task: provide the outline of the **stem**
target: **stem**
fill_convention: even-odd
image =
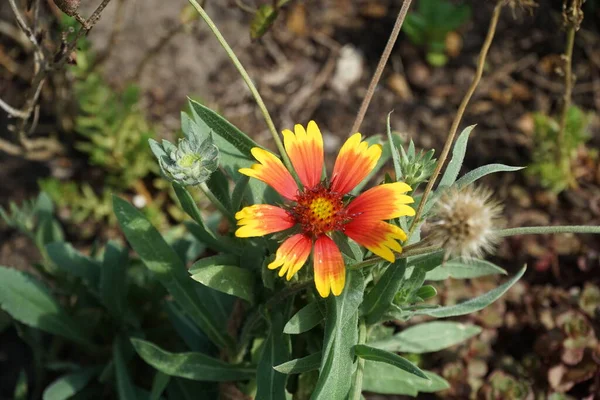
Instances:
[[[512,228],[498,230],[494,233],[501,237],[506,237],[519,235],[538,234],[552,234],[567,233],[600,234],[600,226],[588,226],[577,225],[573,226],[536,226]]]
[[[403,4],[397,18],[394,26],[384,50],[368,87],[367,92],[362,102],[358,113],[351,129],[350,135],[358,132],[375,91],[377,85],[380,79],[384,69],[398,36],[409,8],[411,4],[412,0],[404,0]]]
[[[237,222],[233,215],[223,204],[210,190],[205,182],[204,182],[199,185],[201,189],[214,206],[235,226]]]
[[[564,16],[567,27],[567,37],[565,53],[562,56],[565,62],[564,71],[565,90],[563,96],[563,101],[560,120],[559,131],[557,137],[556,147],[555,151],[556,163],[558,167],[562,169],[565,154],[564,150],[565,146],[565,136],[568,113],[570,107],[572,94],[573,83],[574,79],[572,71],[572,58],[574,45],[575,35],[578,23],[578,0],[572,0],[570,9],[564,11]]]
[[[354,377],[348,398],[350,400],[359,400],[361,399],[364,368],[365,360],[364,358],[358,357],[357,364],[357,368],[355,372]],[[364,319],[361,319],[359,323],[359,333],[358,344],[365,344],[368,336],[366,325]]]
[[[237,57],[234,52],[211,19],[200,4],[195,0],[188,0],[197,11],[206,23],[229,57],[245,82],[254,97],[256,102],[262,113],[284,163],[290,171],[294,171],[288,156],[270,115],[259,93],[247,72]]]
[[[414,248],[410,248],[410,246],[405,247],[405,251],[397,255],[397,259],[406,258],[417,255],[428,254],[440,249],[439,246],[431,246],[423,247],[415,246],[421,243],[416,243]],[[352,270],[360,269],[366,267],[372,266],[380,262],[384,261],[381,257],[375,256],[358,263],[348,266],[349,269]]]
[[[467,106],[481,79],[487,55],[495,34],[496,28],[504,1],[500,0],[495,6],[486,37],[479,54],[477,65],[476,74],[471,84],[460,105],[451,127],[436,167],[431,177],[428,182],[409,230],[408,236],[411,237],[418,223],[429,195],[434,185],[452,146],[457,130]]]

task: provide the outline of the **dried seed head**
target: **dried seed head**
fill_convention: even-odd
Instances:
[[[433,212],[430,226],[431,230],[430,239],[444,249],[446,253],[446,259],[453,257],[472,258],[479,258],[492,251],[500,238],[494,232],[501,224],[502,207],[500,203],[491,199],[492,194],[490,190],[470,185],[460,190],[453,188],[449,189],[440,197]]]

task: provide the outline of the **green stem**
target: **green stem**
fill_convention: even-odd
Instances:
[[[428,254],[440,249],[439,246],[430,246],[422,247],[418,246],[421,242],[415,244],[410,246],[406,246],[404,251],[401,253],[396,255],[397,259],[402,258],[406,258],[417,255]],[[351,270],[355,270],[360,269],[366,267],[372,266],[380,262],[385,261],[381,258],[376,256],[357,263],[347,267]]]
[[[357,364],[357,368],[355,372],[348,398],[350,400],[359,400],[361,399],[364,368],[365,360],[364,358],[358,357]],[[363,318],[359,323],[359,333],[358,344],[365,344],[367,339],[368,334],[366,324]]]
[[[215,207],[235,226],[237,222],[233,215],[223,204],[210,190],[205,182],[200,184],[200,187],[203,192]]]
[[[496,234],[501,237],[506,237],[519,235],[538,234],[552,234],[567,233],[600,234],[600,226],[590,226],[577,225],[573,226],[536,226],[512,228],[497,230]]]
[[[262,113],[284,163],[290,171],[294,171],[288,156],[270,115],[258,91],[247,72],[217,27],[202,7],[196,0],[188,0],[190,3],[197,11],[209,27],[214,35],[229,57],[245,82],[254,97],[256,102]]]

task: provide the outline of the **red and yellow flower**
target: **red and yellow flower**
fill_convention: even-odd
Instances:
[[[290,202],[285,208],[264,204],[248,206],[235,214],[239,227],[235,233],[236,237],[257,237],[297,227],[297,231],[285,240],[278,249],[274,261],[268,265],[269,270],[280,268],[279,275],[289,279],[303,267],[312,252],[315,284],[320,296],[327,297],[331,292],[337,296],[342,292],[345,284],[345,267],[341,252],[330,236],[334,231],[341,232],[375,254],[390,262],[395,260],[394,252],[401,252],[402,248],[399,242],[407,239],[405,232],[400,228],[384,221],[404,216],[412,216],[416,213],[409,205],[415,200],[405,194],[412,189],[403,182],[384,184],[371,188],[352,200],[348,194],[373,170],[381,155],[381,145],[370,145],[363,140],[360,133],[353,134],[342,147],[336,160],[331,181],[322,180],[324,160],[323,141],[320,130],[314,121],[310,121],[306,129],[301,125],[295,125],[294,132],[283,130],[284,146],[301,183],[301,188],[277,156],[261,148],[253,148],[252,153],[258,162],[251,167],[240,169],[240,173],[261,180],[275,189],[279,194]]]

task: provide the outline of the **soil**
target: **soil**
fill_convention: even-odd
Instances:
[[[234,1],[208,1],[207,9],[254,80],[279,128],[283,129],[315,119],[326,138],[326,149],[331,162],[349,130],[402,2],[398,1],[311,0],[291,3],[278,18],[272,30],[259,40],[251,41],[247,30],[252,16],[237,8]],[[489,163],[529,166],[534,145],[532,112],[557,113],[561,104],[563,80],[555,71],[564,48],[565,35],[561,27],[561,1],[540,0],[532,13],[519,9],[504,8],[481,82],[461,123],[461,128],[476,123],[463,168],[464,172]],[[565,299],[584,290],[586,284],[600,286],[600,241],[590,235],[521,236],[504,241],[493,260],[512,274],[525,264],[530,265],[524,279],[492,310],[468,319],[485,327],[485,332],[478,341],[427,361],[437,372],[450,374],[449,369],[483,364],[484,372],[467,376],[478,381],[483,394],[497,370],[515,377],[525,377],[514,365],[525,365],[529,356],[536,355],[535,343],[560,324],[543,324],[546,310],[554,321],[568,309],[578,309]],[[403,138],[415,140],[417,147],[441,149],[458,106],[475,73],[475,63],[487,29],[494,2],[470,1],[474,17],[458,32],[456,55],[441,69],[427,65],[423,52],[401,34],[360,131],[366,135],[385,133],[385,118],[391,110],[391,125]],[[138,82],[144,93],[144,107],[166,137],[178,129],[179,116],[188,96],[202,99],[205,104],[218,110],[232,122],[266,147],[274,147],[259,111],[239,75],[201,20],[179,33],[149,61]],[[592,151],[600,149],[600,6],[587,10],[581,30],[577,34],[573,62],[576,79],[572,103],[596,114],[590,125],[591,138],[577,160],[578,187],[553,196],[523,172],[496,174],[482,180],[505,205],[507,226],[575,224],[600,225],[600,163]],[[161,0],[125,0],[123,29],[115,43],[109,45],[118,1],[111,3],[89,36],[98,52],[111,48],[102,69],[106,77],[117,88],[132,80],[139,62],[165,34],[177,26],[184,0],[172,0],[167,8]],[[37,194],[36,179],[53,174],[53,163],[35,163],[0,154],[0,206]],[[22,237],[6,228],[0,228],[0,265],[25,267],[37,258],[22,242]],[[527,385],[551,392],[549,372],[560,361],[541,360],[535,370],[539,377],[523,379]],[[596,377],[585,377],[568,392],[577,399],[600,393],[600,367],[596,368]],[[476,384],[456,378],[452,385],[458,389],[440,395],[447,398],[465,398]],[[445,299],[465,289],[452,282],[439,289]],[[598,313],[587,316],[596,338],[600,333]],[[12,91],[4,73],[0,78],[2,97]],[[469,285],[467,289],[478,293],[485,285]],[[93,2],[84,3],[88,12],[94,8]],[[0,5],[0,15],[6,15],[5,5]],[[19,93],[8,96],[17,102]],[[542,298],[554,299],[547,305]],[[488,282],[496,286],[501,279]]]

